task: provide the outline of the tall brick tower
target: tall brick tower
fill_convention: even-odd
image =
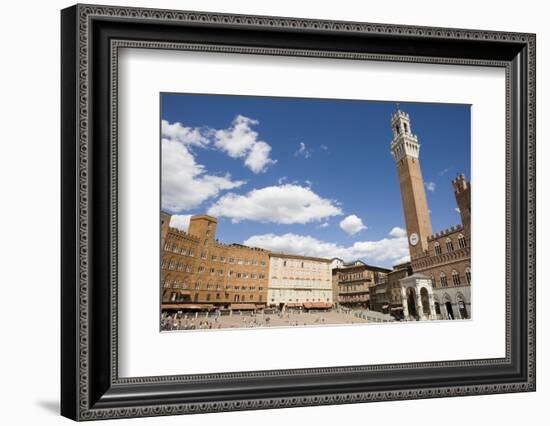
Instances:
[[[214,217],[206,215],[193,215],[190,219],[188,233],[194,236],[198,237],[202,240],[202,244],[206,247],[214,241],[216,233],[217,221]]]
[[[217,221],[215,218],[207,215],[193,215],[190,219],[188,233],[193,236],[198,237],[200,241],[198,248],[199,252],[197,255],[203,260],[209,259],[208,253],[214,242],[216,233]]]
[[[470,231],[470,219],[471,215],[470,200],[470,191],[471,189],[470,182],[466,181],[465,175],[460,173],[452,182],[457,203],[460,212],[462,224],[466,233],[469,235]]]
[[[400,183],[400,187],[408,238],[411,259],[415,259],[424,254],[428,247],[427,239],[432,233],[432,228],[421,169],[419,159],[420,145],[416,136],[412,133],[409,115],[398,109],[392,116],[391,123],[393,134],[393,139],[391,143],[391,152],[396,163]]]
[[[161,211],[160,216],[160,222],[161,234],[160,243],[161,251],[162,249],[163,251],[166,238],[169,228],[171,219],[171,215],[165,212]]]

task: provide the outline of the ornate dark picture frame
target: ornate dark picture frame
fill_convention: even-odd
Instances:
[[[76,5],[61,12],[62,40],[62,121],[62,268],[61,301],[62,338],[61,414],[75,420],[84,420],[255,409],[529,391],[535,391],[535,35],[528,34],[284,18],[83,5]],[[357,60],[412,62],[500,67],[506,70],[506,199],[506,354],[505,358],[405,364],[352,366],[178,376],[119,378],[117,362],[117,84],[117,51],[124,47],[303,56]]]

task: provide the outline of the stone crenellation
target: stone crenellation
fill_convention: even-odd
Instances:
[[[197,236],[192,235],[185,231],[175,228],[171,228],[170,227],[169,232],[172,236],[172,238],[179,239],[183,239],[192,242],[199,242],[200,238]]]
[[[458,224],[441,231],[439,231],[429,236],[428,237],[428,241],[432,241],[437,239],[463,230],[463,226],[459,224]]]

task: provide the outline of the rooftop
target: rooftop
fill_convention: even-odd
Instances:
[[[315,257],[311,256],[306,256],[293,254],[285,253],[274,252],[270,252],[269,255],[271,257],[278,257],[292,259],[299,259],[317,261],[326,263],[330,263],[331,259]]]

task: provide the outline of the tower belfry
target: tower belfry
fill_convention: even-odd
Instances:
[[[400,184],[401,194],[407,232],[409,249],[412,260],[424,254],[428,249],[427,239],[432,233],[432,228],[421,169],[419,159],[420,145],[416,136],[412,132],[409,115],[398,109],[392,116],[391,122],[393,137],[391,144],[391,152],[396,163]]]

